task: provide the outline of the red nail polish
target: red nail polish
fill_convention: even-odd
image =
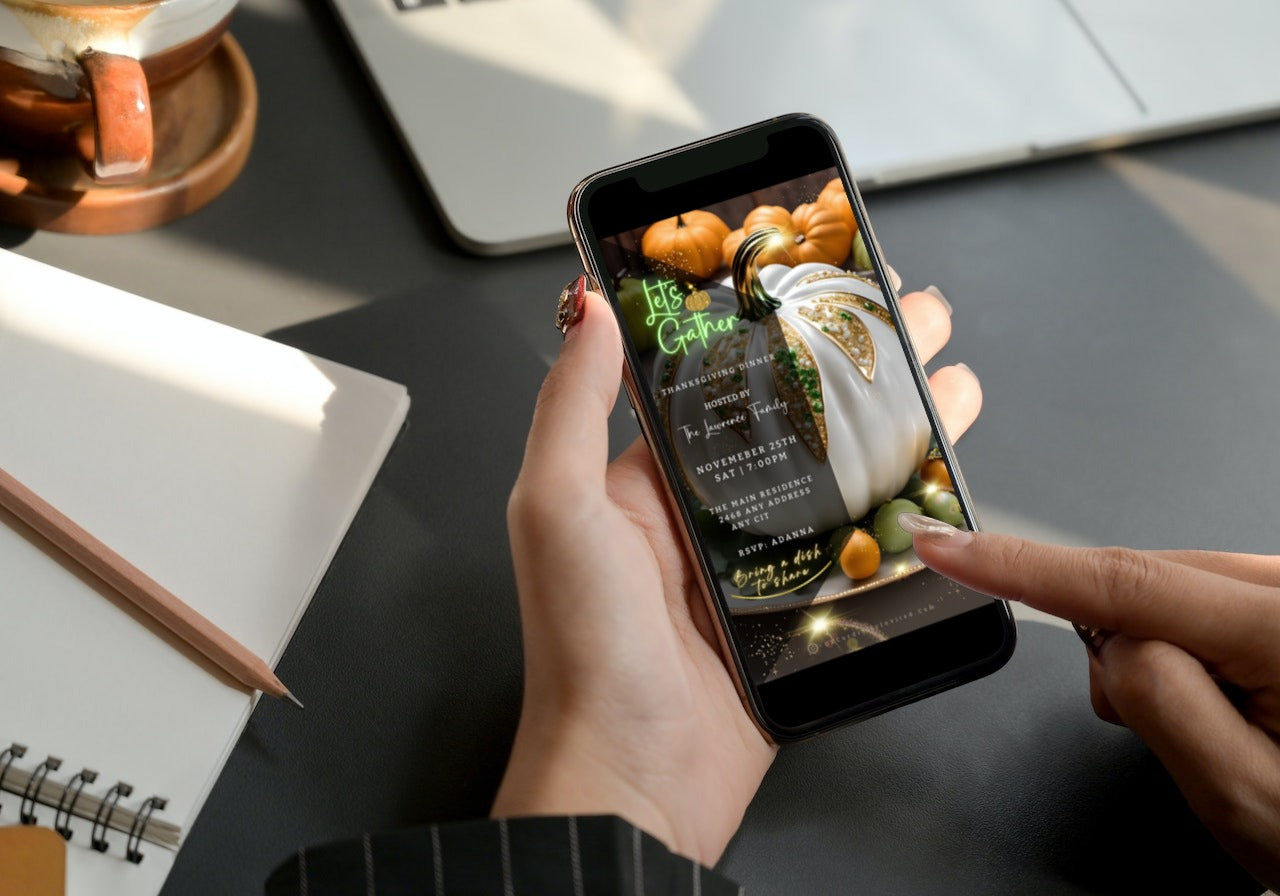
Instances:
[[[566,333],[582,320],[585,308],[586,274],[581,274],[561,292],[558,304],[556,318],[556,326],[562,333]]]

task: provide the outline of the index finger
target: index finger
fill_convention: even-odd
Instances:
[[[1171,642],[1213,664],[1225,663],[1276,643],[1276,606],[1280,597],[1274,589],[1160,557],[1153,553],[1121,548],[1074,548],[1054,546],[991,533],[965,533],[957,537],[937,539],[917,538],[914,546],[921,560],[937,571],[977,591],[1020,602],[1062,618],[1140,638]]]

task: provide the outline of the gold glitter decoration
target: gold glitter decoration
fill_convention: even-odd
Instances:
[[[821,376],[811,349],[793,326],[773,314],[764,319],[768,336],[768,349],[772,361],[771,368],[778,397],[786,404],[786,414],[797,433],[819,463],[825,463],[827,458],[828,436],[821,385]]]
[[[876,365],[876,348],[870,333],[854,307],[831,298],[824,298],[798,308],[798,314],[811,323],[844,353],[868,383],[873,383]]]
[[[703,358],[702,372],[706,379],[703,388],[703,396],[709,408],[731,429],[749,443],[751,436],[750,414],[747,409],[749,399],[744,364],[751,335],[751,327],[744,323],[712,342]]]
[[[879,283],[869,278],[850,271],[838,270],[829,270],[827,271],[819,271],[806,275],[797,281],[793,286],[798,287],[830,279],[854,279],[869,286],[882,293]]]
[[[852,293],[841,291],[837,291],[806,297],[802,301],[806,303],[823,302],[833,302],[838,304],[847,305],[860,311],[872,315],[896,332],[896,324],[888,309],[875,301]]]
[[[685,307],[691,312],[699,312],[704,311],[711,305],[711,299],[708,293],[704,290],[698,290],[688,295],[685,301]]]
[[[818,301],[835,301],[843,304],[847,304],[875,317],[896,332],[896,324],[890,312],[883,306],[872,300],[846,293],[825,294],[817,297]]]

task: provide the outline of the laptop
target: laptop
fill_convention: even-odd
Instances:
[[[450,233],[461,246],[479,254],[503,254],[567,243],[565,207],[572,186],[592,171],[769,117],[795,111],[814,113],[835,127],[860,186],[874,188],[1264,118],[1280,113],[1280,66],[1274,63],[1274,44],[1280,36],[1280,3],[1270,0],[1134,0],[444,0],[331,0]]]

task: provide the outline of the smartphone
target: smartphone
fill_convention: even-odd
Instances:
[[[902,510],[929,514],[962,527],[976,528],[969,497],[901,318],[897,298],[862,202],[832,130],[812,116],[790,114],[597,173],[576,186],[569,203],[570,226],[586,268],[608,297],[623,335],[626,390],[664,482],[742,700],[762,731],[777,742],[792,741],[887,710],[991,673],[1008,661],[1016,632],[1007,604],[961,587],[922,566],[896,519]]]

